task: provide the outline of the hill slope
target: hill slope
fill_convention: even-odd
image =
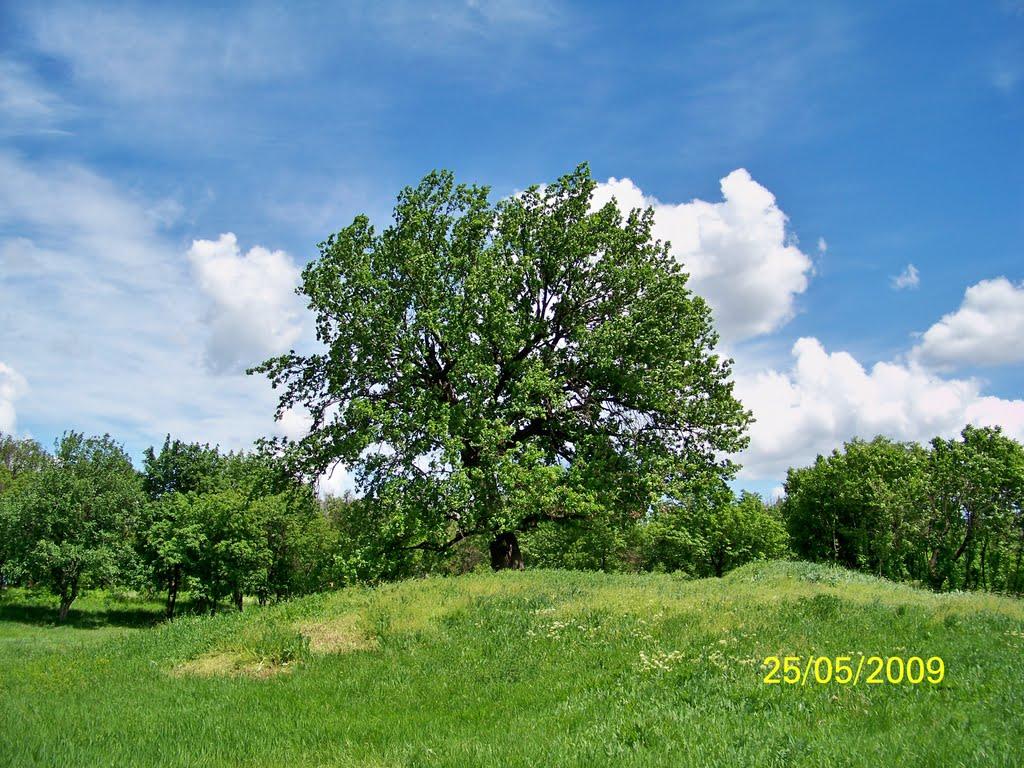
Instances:
[[[1024,603],[986,595],[936,595],[857,574],[799,563],[746,566],[719,580],[688,581],[669,575],[630,576],[540,571],[429,579],[321,595],[247,613],[180,619],[151,629],[60,628],[29,623],[13,606],[0,604],[0,765],[309,765],[313,766],[724,765],[1020,765],[1024,749],[1018,718],[1024,710]],[[816,684],[764,684],[765,656],[809,655],[858,656],[942,657],[946,670],[941,684]]]

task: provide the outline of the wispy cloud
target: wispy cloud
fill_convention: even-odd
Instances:
[[[274,397],[264,381],[242,375],[213,375],[205,366],[205,354],[212,334],[225,332],[211,327],[204,295],[184,253],[188,247],[170,238],[160,223],[167,215],[167,205],[125,193],[105,178],[79,165],[34,165],[14,155],[0,153],[0,259],[0,342],[5,364],[22,376],[31,393],[18,400],[18,419],[55,432],[67,428],[114,432],[137,448],[157,439],[167,430],[186,438],[213,441],[238,448],[273,430]]]
[[[63,133],[59,125],[70,111],[69,107],[54,93],[24,64],[16,61],[0,59],[0,135],[9,135],[48,133]]]
[[[304,68],[314,47],[304,44],[291,15],[284,9],[266,5],[251,6],[229,14],[216,9],[193,9],[187,14],[166,6],[135,6],[73,2],[54,7],[32,6],[23,10],[37,50],[67,62],[75,80],[101,89],[106,97],[137,101],[155,101],[207,92],[227,83],[256,82],[293,76]]]
[[[27,384],[23,376],[11,367],[0,361],[0,433],[17,434],[17,423],[15,405],[15,401],[24,395],[27,389]]]

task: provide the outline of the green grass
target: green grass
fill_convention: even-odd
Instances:
[[[1024,603],[988,595],[938,595],[848,572],[797,563],[746,566],[720,580],[689,581],[669,575],[628,576],[542,571],[435,578],[321,595],[246,613],[184,618],[157,626],[159,605],[92,598],[78,607],[71,627],[53,627],[52,612],[12,591],[0,603],[0,765],[95,766],[632,766],[935,766],[1024,764],[1024,740],[1019,721],[1024,705]],[[941,685],[765,686],[761,662],[766,655],[860,654],[942,656],[947,666]]]

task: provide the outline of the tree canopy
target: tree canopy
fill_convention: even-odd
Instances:
[[[300,293],[307,297],[324,351],[307,355],[291,352],[257,366],[280,389],[279,414],[297,405],[309,411],[313,423],[306,437],[279,445],[302,471],[315,477],[340,460],[352,471],[376,514],[375,529],[397,547],[443,550],[469,536],[484,534],[503,547],[510,533],[544,522],[603,516],[632,520],[695,479],[727,478],[734,469],[727,456],[743,447],[749,415],[732,394],[731,361],[716,353],[717,338],[707,304],[687,288],[687,277],[664,243],[652,238],[652,211],[635,210],[624,216],[613,202],[595,210],[590,203],[595,184],[586,165],[552,183],[491,203],[487,187],[457,184],[449,172],[435,172],[399,194],[393,224],[378,234],[364,215],[320,245],[320,256],[304,269]]]

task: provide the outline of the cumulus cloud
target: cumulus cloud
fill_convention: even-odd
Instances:
[[[14,402],[27,391],[27,384],[23,376],[11,367],[0,361],[0,433],[15,434],[17,423]]]
[[[1013,437],[1024,440],[1024,400],[1007,400],[981,394],[981,383],[974,379],[945,379],[914,362],[905,363],[879,362],[868,369],[847,352],[828,352],[816,338],[800,338],[792,348],[793,366],[788,370],[766,370],[754,373],[737,373],[736,394],[757,420],[751,429],[749,448],[738,458],[744,465],[742,476],[749,479],[781,477],[789,466],[799,466],[857,436],[869,439],[880,434],[899,440],[925,441],[936,435],[952,436],[966,424],[1003,426]]]
[[[918,269],[912,264],[908,264],[904,270],[898,275],[892,277],[891,280],[892,287],[897,290],[914,289],[918,287],[920,282]]]
[[[293,291],[299,282],[300,271],[286,252],[255,246],[243,255],[234,233],[225,233],[216,240],[195,240],[188,253],[198,284],[207,300],[206,317],[211,327],[207,348],[207,363],[214,372],[238,371],[261,361],[270,355],[287,351],[301,337],[304,306]]]
[[[658,238],[671,241],[672,252],[691,276],[691,288],[708,301],[714,311],[715,323],[724,341],[733,342],[769,333],[786,323],[795,313],[795,298],[805,291],[814,268],[811,259],[797,247],[795,239],[788,230],[788,220],[772,193],[754,180],[745,169],[737,169],[721,180],[722,202],[708,202],[698,200],[677,204],[665,203],[646,195],[629,179],[610,179],[595,190],[594,205],[602,205],[614,197],[623,211],[641,207],[653,207],[655,214],[654,234]]]
[[[1016,285],[1004,277],[984,281],[968,287],[960,307],[954,312],[948,314],[925,331],[911,356],[918,361],[940,368],[951,368],[970,365],[993,366],[1024,362],[1024,283]]]

